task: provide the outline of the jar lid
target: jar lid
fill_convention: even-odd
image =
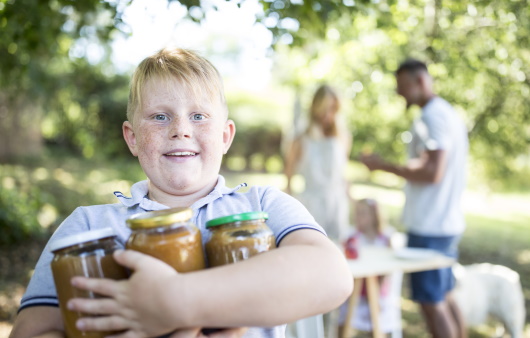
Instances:
[[[113,229],[109,227],[101,229],[82,232],[55,240],[50,243],[50,251],[52,252],[74,245],[88,242],[98,240],[103,238],[112,237],[116,235]]]
[[[180,223],[185,222],[191,219],[193,213],[192,209],[188,208],[170,208],[172,209],[167,209],[147,212],[134,215],[127,219],[127,224],[131,229],[154,228],[152,227],[167,226],[176,223]]]
[[[206,222],[206,226],[207,228],[216,226],[228,223],[231,223],[241,221],[256,220],[261,219],[265,220],[269,218],[268,213],[264,212],[246,212],[248,213],[243,213],[231,215],[213,219]]]

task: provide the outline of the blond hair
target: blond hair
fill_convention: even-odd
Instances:
[[[336,122],[337,121],[333,121],[329,127],[328,125],[325,129],[321,124],[322,116],[331,104],[335,104],[335,114],[339,111],[340,107],[340,103],[339,98],[337,94],[334,89],[327,85],[321,85],[317,90],[314,95],[310,109],[310,116],[309,129],[318,126],[323,129],[324,136],[338,136],[338,130]]]
[[[131,80],[127,111],[127,119],[132,122],[135,112],[142,104],[142,95],[144,87],[150,80],[155,78],[169,83],[171,79],[179,81],[197,98],[202,98],[206,97],[210,99],[214,102],[217,100],[226,110],[226,102],[222,80],[220,75],[216,68],[207,60],[193,51],[179,48],[167,48],[159,51],[153,55],[146,58],[139,64],[134,73]]]

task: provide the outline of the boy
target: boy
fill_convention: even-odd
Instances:
[[[194,211],[193,221],[202,230],[204,242],[209,238],[204,226],[207,220],[230,214],[253,211],[267,211],[270,217],[267,223],[275,234],[278,248],[241,263],[180,275],[164,263],[146,255],[126,250],[115,255],[116,260],[134,271],[129,280],[117,282],[112,280],[74,278],[72,282],[76,287],[93,290],[110,298],[96,300],[76,299],[69,303],[69,309],[99,316],[80,319],[77,327],[83,330],[123,330],[126,337],[150,337],[175,331],[178,337],[196,337],[200,327],[249,327],[243,337],[283,337],[285,328],[282,324],[330,310],[340,305],[352,291],[352,279],[343,255],[323,233],[322,229],[300,203],[276,189],[268,187],[253,187],[246,193],[236,193],[241,185],[233,189],[226,187],[219,173],[222,157],[228,150],[235,134],[235,125],[228,117],[221,79],[216,69],[205,59],[192,52],[179,49],[165,49],[146,59],[139,65],[132,78],[127,114],[128,120],[123,125],[124,137],[133,155],[137,156],[148,179],[135,184],[131,189],[132,199],[116,193],[120,203],[78,208],[66,219],[53,236],[52,240],[84,230],[112,226],[123,243],[131,232],[125,226],[125,219],[136,213],[173,207],[191,207]],[[11,337],[63,337],[62,324],[49,264],[52,257],[47,247],[38,262],[34,275],[22,300],[19,314],[12,332]],[[226,334],[243,334],[243,330],[226,330]]]

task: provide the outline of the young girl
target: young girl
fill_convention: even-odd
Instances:
[[[368,246],[372,246],[391,247],[390,241],[393,230],[392,228],[383,229],[381,218],[377,202],[372,199],[363,199],[356,201],[354,218],[355,222],[355,232],[349,237],[347,242],[354,242],[357,247]],[[401,278],[401,276],[379,276],[380,297],[379,308],[380,308],[379,321],[380,328],[383,333],[390,333],[399,327],[399,298],[400,290],[392,289],[391,278]],[[366,286],[363,279],[361,293],[350,324],[354,328],[361,331],[372,331],[372,326],[367,298]],[[347,310],[347,302],[340,307],[339,326],[339,331],[342,333]]]

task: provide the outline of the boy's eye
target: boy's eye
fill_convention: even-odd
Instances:
[[[193,114],[192,116],[192,120],[198,121],[203,120],[204,120],[205,116],[204,118],[204,115],[197,113],[198,114]]]
[[[160,121],[164,121],[168,118],[164,115],[160,114],[156,115],[154,117],[155,120]]]

